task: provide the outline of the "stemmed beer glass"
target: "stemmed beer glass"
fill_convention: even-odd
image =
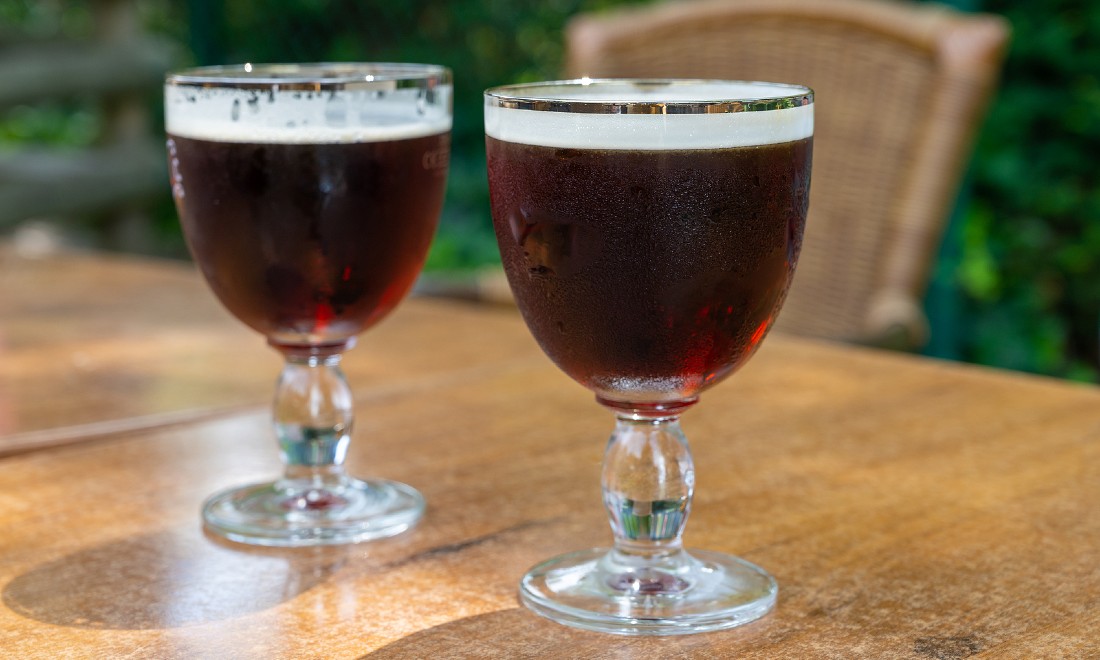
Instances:
[[[692,459],[678,417],[697,402],[700,393],[740,368],[760,344],[781,307],[797,262],[808,203],[813,131],[813,93],[807,87],[703,80],[582,80],[497,87],[485,93],[485,118],[492,216],[505,270],[523,317],[542,349],[568,375],[595,393],[597,401],[616,415],[616,425],[606,449],[602,475],[603,497],[614,536],[614,548],[577,551],[536,565],[522,580],[519,593],[526,605],[546,617],[577,627],[623,634],[682,634],[737,626],[762,616],[775,605],[776,581],[759,567],[727,554],[682,549],[681,538],[695,484]]]
[[[450,142],[452,87],[450,71],[434,64],[340,64],[210,66],[168,75],[165,88],[167,142],[173,191],[181,224],[190,249],[209,286],[231,314],[261,334],[286,359],[274,400],[274,427],[286,468],[283,478],[218,493],[204,504],[203,515],[208,529],[234,541],[261,545],[296,546],[352,542],[395,535],[415,524],[425,510],[422,496],[410,486],[380,479],[360,480],[346,475],[343,466],[353,428],[352,394],[339,366],[342,353],[353,346],[357,335],[389,313],[410,289],[421,268],[436,227],[442,205]]]

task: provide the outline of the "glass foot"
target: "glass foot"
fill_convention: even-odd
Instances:
[[[520,587],[521,601],[536,613],[560,623],[588,630],[628,635],[678,635],[718,630],[742,625],[758,619],[774,607],[778,586],[770,575],[755,565],[733,556],[709,551],[677,551],[657,559],[643,559],[614,550],[594,549],[564,555],[535,566],[522,579]]]
[[[235,542],[257,545],[292,547],[345,544],[393,536],[411,528],[423,515],[425,503],[421,494],[410,486],[393,481],[342,478],[338,483],[319,485],[307,480],[280,480],[275,482],[250,485],[221,492],[208,499],[203,508],[203,517],[208,530]]]

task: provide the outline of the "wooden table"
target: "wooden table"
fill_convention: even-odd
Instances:
[[[265,407],[279,363],[272,352],[218,308],[188,266],[93,256],[66,256],[30,262],[3,253],[0,265],[0,468],[0,658],[515,658],[966,658],[1100,658],[1100,393],[1097,388],[773,335],[744,371],[714,390],[683,419],[697,459],[697,493],[686,539],[691,546],[736,553],[771,570],[781,584],[778,608],[764,619],[735,630],[678,638],[625,638],[573,630],[539,618],[516,604],[516,582],[528,565],[561,551],[606,544],[611,537],[599,502],[599,467],[610,416],[542,356],[514,312],[411,299],[347,356],[347,371],[356,391],[358,423],[349,464],[354,473],[382,475],[411,483],[426,495],[430,509],[420,526],[396,539],[339,548],[265,551],[204,536],[197,513],[202,499],[216,489],[274,475],[280,469]]]

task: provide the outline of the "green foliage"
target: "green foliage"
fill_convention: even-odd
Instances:
[[[993,106],[972,167],[973,199],[964,216],[963,243],[956,275],[965,299],[961,356],[969,361],[1079,379],[1096,380],[1100,321],[1100,172],[1096,155],[1100,149],[1100,5],[1086,0],[1049,0],[1034,3],[988,0],[982,9],[1005,15],[1015,31],[999,95]]]
[[[101,117],[95,108],[78,100],[67,99],[31,106],[20,106],[7,110],[0,120],[0,149],[8,149],[28,144],[63,146],[86,146],[94,141],[100,130]],[[87,3],[75,3],[65,11],[59,11],[49,3],[37,2],[33,0],[0,0],[0,37],[9,33],[29,37],[82,36],[91,30],[91,14]]]
[[[38,0],[0,0],[0,26],[7,31],[18,25],[17,32],[31,36],[40,36],[51,37],[59,35],[72,36],[82,36],[90,30],[93,21],[89,2],[80,0],[62,3],[65,7],[59,7],[57,3]]]
[[[102,117],[98,109],[87,104],[66,102],[56,103],[34,106],[17,106],[5,114],[4,120],[0,124],[0,148],[10,148],[27,145],[87,146],[93,143],[101,131]]]

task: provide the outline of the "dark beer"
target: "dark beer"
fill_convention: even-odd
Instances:
[[[505,270],[526,323],[548,356],[614,413],[617,422],[606,445],[601,476],[602,498],[615,539],[614,548],[571,552],[536,564],[520,580],[520,600],[537,614],[574,627],[617,634],[674,635],[730,628],[761,617],[775,605],[776,581],[759,566],[721,553],[683,550],[682,536],[693,496],[695,468],[679,419],[703,390],[720,382],[746,361],[763,340],[782,304],[798,260],[808,203],[813,127],[812,91],[800,86],[736,81],[584,79],[496,87],[485,92],[485,124],[493,221]]]
[[[488,137],[487,150],[494,225],[507,275],[524,318],[544,351],[571,377],[604,396],[622,401],[649,402],[689,397],[720,381],[746,361],[769,329],[788,289],[798,256],[808,202],[812,143],[809,137],[781,143],[713,149],[649,150],[565,148],[508,142]]]
[[[169,135],[169,149],[178,212],[193,255],[219,300],[242,321],[278,343],[342,342],[381,319],[404,297],[418,275],[436,227],[443,199],[449,132],[396,139],[324,143],[230,142]]]

